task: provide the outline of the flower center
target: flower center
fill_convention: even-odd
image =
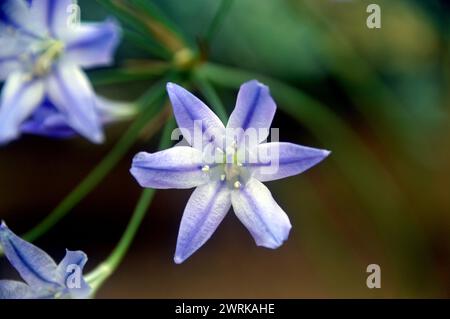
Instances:
[[[54,62],[61,54],[64,50],[64,43],[58,40],[52,39],[50,38],[40,43],[38,47],[31,51],[36,53],[30,55],[34,57],[32,60],[32,74],[36,76],[43,76],[49,73]],[[24,55],[23,57],[24,61],[29,59],[29,55]]]
[[[236,148],[237,147],[233,146],[224,151],[218,148],[216,150],[216,154],[215,158],[218,159],[211,165],[205,165],[202,167],[202,171],[207,172],[209,176],[212,181],[219,181],[226,182],[229,188],[235,189],[239,189],[245,185],[250,177],[250,174],[243,164],[239,159],[238,153]]]

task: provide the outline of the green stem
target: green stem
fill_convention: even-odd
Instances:
[[[123,32],[124,34],[124,38],[154,56],[168,61],[171,57],[171,53],[163,46],[160,43],[149,37],[141,34],[142,33],[128,28],[124,28]]]
[[[94,296],[98,290],[102,285],[115,271],[125,255],[130,245],[136,234],[138,229],[153,198],[154,194],[154,189],[145,189],[142,193],[139,199],[130,221],[118,244],[109,257],[90,273],[85,276],[86,280],[90,285],[92,290],[90,296]]]
[[[216,91],[209,81],[203,77],[199,73],[195,72],[194,75],[194,81],[200,91],[207,100],[210,106],[215,112],[223,123],[226,125],[228,119],[228,115],[226,109]]]
[[[211,43],[218,31],[219,31],[222,24],[224,20],[232,6],[233,2],[233,0],[222,0],[219,7],[216,12],[205,34],[204,38],[206,42],[207,43]]]
[[[157,107],[162,99],[164,92],[164,86],[165,80],[152,87],[142,99],[139,104],[147,106],[147,108],[143,110],[141,114],[120,139],[115,146],[109,153],[73,191],[46,217],[36,226],[22,237],[28,241],[33,241],[40,237],[64,217],[77,204],[98,185],[101,181],[120,160],[132,145],[138,136],[141,130],[154,115],[158,112],[159,108]]]
[[[148,62],[144,65],[136,66],[125,66],[120,68],[114,69],[109,69],[99,70],[93,71],[89,73],[89,77],[94,86],[105,85],[110,85],[115,84],[135,81],[150,80],[160,76],[167,72],[170,67],[169,63],[161,62],[156,62],[145,61]]]
[[[143,30],[145,31],[154,38],[173,54],[186,47],[184,40],[174,29],[170,27],[167,19],[163,19],[156,8],[147,1],[146,2],[142,1],[106,0],[96,0],[106,8],[115,14],[115,16],[129,26],[138,31]]]
[[[122,261],[130,247],[142,221],[144,218],[153,198],[155,191],[154,189],[145,189],[142,193],[138,201],[132,216],[119,242],[107,259],[103,262],[95,269],[90,273],[86,275],[86,279],[89,283],[92,289],[91,295],[94,296],[95,294],[105,281],[107,279],[113,274]],[[170,146],[170,136],[174,126],[174,121],[172,117],[165,126],[160,142],[159,149],[164,149]]]

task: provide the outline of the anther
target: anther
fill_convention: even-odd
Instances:
[[[234,188],[238,189],[241,188],[242,184],[238,181],[237,180],[234,184]]]
[[[203,166],[201,170],[204,172],[208,172],[210,168],[208,165],[204,165],[206,166]]]

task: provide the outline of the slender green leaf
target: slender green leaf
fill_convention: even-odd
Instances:
[[[165,63],[156,62],[158,63],[151,63],[143,66],[129,67],[125,67],[114,69],[104,69],[92,71],[88,74],[91,81],[94,85],[108,85],[127,82],[148,80],[153,79],[167,72],[169,65]]]

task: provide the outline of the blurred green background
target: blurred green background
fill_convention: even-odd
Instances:
[[[121,266],[99,291],[98,297],[153,298],[215,298],[386,297],[450,297],[450,127],[449,123],[450,85],[450,7],[444,0],[376,1],[381,7],[382,29],[368,29],[366,25],[368,1],[235,0],[209,45],[206,59],[213,63],[244,70],[270,86],[279,108],[273,126],[280,128],[280,140],[332,150],[332,155],[322,163],[304,174],[268,184],[275,198],[291,219],[293,226],[289,240],[279,249],[274,251],[256,247],[251,237],[231,212],[209,242],[181,266],[172,262],[180,218],[191,191],[171,190],[158,191],[130,251]],[[108,127],[108,142],[100,147],[79,139],[56,141],[28,136],[0,150],[0,215],[16,233],[27,231],[48,214],[102,158],[124,131],[128,122]],[[128,172],[132,156],[140,150],[156,151],[158,140],[143,135],[107,178],[55,227],[36,242],[56,258],[62,258],[65,248],[83,250],[89,255],[88,269],[92,269],[110,253],[125,228],[141,190]],[[168,17],[193,47],[200,43],[222,1],[207,0],[154,0],[154,4]],[[213,65],[204,69],[230,113],[233,108],[237,91],[231,75]],[[133,99],[141,95],[153,80],[96,85],[96,91],[111,98]],[[130,64],[130,60],[157,59],[125,35],[117,56],[117,68]],[[81,0],[82,20],[99,20],[111,14],[95,1]],[[367,289],[366,266],[373,263],[381,265],[382,289]],[[4,259],[0,259],[0,277],[15,277],[14,272]]]

